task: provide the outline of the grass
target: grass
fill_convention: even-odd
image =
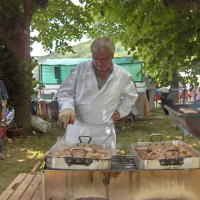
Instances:
[[[137,122],[132,124],[128,123],[122,124],[124,123],[118,123],[116,124],[117,144],[118,154],[123,154],[130,155],[131,151],[130,144],[134,142],[151,142],[151,138],[150,135],[153,134],[161,134],[162,136],[162,141],[181,140],[182,140],[183,133],[179,128],[175,129],[172,125],[173,121],[171,117],[169,115],[165,115],[161,107],[153,110],[152,114],[156,116],[160,116],[164,117],[163,119],[145,120],[137,120]],[[190,134],[184,134],[184,142],[190,146],[198,151],[200,151],[200,141],[195,138]],[[157,141],[161,138],[159,137],[152,137],[153,141]]]
[[[26,137],[18,138],[9,138],[7,137],[3,139],[3,152],[6,158],[5,160],[0,160],[0,194],[4,191],[19,173],[29,173],[33,168],[43,157],[46,152],[50,150],[55,143],[64,135],[64,129],[58,125],[56,119],[48,119],[47,121],[51,123],[51,129],[46,133],[41,133],[37,132],[34,134],[30,134]],[[131,142],[150,142],[150,134],[162,134],[163,138],[162,141],[177,140],[182,140],[182,131],[178,129],[172,128],[172,120],[170,116],[164,114],[162,108],[157,108],[159,109],[154,109],[152,113],[157,116],[163,116],[163,119],[145,120],[138,120],[132,124],[126,121],[125,123],[116,123],[117,145],[117,149],[118,155],[131,155]],[[186,143],[196,150],[200,151],[200,141],[196,139],[190,134],[185,135],[184,143]],[[155,137],[155,141],[160,138]]]
[[[0,194],[3,192],[19,173],[29,173],[32,169],[43,157],[46,152],[50,150],[52,146],[56,143],[57,139],[63,136],[65,132],[63,128],[57,125],[57,119],[52,119],[48,120],[51,124],[51,129],[46,133],[42,133],[36,132],[36,134],[31,134],[26,137],[18,138],[9,138],[7,137],[3,139],[3,153],[6,159],[4,160],[0,160]]]

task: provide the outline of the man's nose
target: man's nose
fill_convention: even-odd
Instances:
[[[96,64],[99,65],[101,64],[101,60],[96,60]]]

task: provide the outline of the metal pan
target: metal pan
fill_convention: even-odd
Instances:
[[[47,169],[67,169],[88,170],[99,169],[97,170],[110,169],[111,167],[111,160],[112,156],[111,151],[111,147],[107,145],[85,144],[87,143],[77,143],[75,144],[67,143],[64,141],[58,141],[52,148],[48,153],[47,156],[46,161],[46,165]]]
[[[200,153],[192,148],[182,141],[159,141],[157,142],[136,142],[131,144],[131,151],[136,165],[138,169],[191,169],[200,168]],[[164,157],[163,157],[159,159],[151,159],[153,160],[147,159],[141,159],[141,157],[135,149],[139,147],[146,147],[146,151],[145,149],[144,154],[147,153],[151,150],[150,149],[158,148],[162,148]],[[183,148],[193,156],[191,157],[180,157],[180,153],[178,149],[181,148],[179,147]],[[172,151],[177,151],[175,156],[172,157],[168,156]],[[156,134],[152,135],[151,136],[151,137],[155,135]]]

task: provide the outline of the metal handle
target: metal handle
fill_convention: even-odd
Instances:
[[[178,148],[168,148],[163,151],[163,152],[166,158],[167,159],[168,159],[167,156],[167,152],[170,151],[177,151],[177,155],[176,159],[178,159],[180,154],[180,152]]]
[[[162,141],[163,135],[161,134],[154,134],[150,135],[150,138],[152,142],[154,142],[153,139],[154,135],[156,137],[157,136],[158,137],[159,136],[160,137],[160,141]]]
[[[86,154],[87,154],[87,150],[83,148],[71,148],[70,152],[72,157],[70,158],[67,157],[66,156],[65,161],[69,166],[74,165],[84,165],[89,166],[93,161],[93,159],[89,158],[85,158]],[[83,156],[82,158],[78,157],[75,157],[74,153],[76,150],[80,150],[83,151]]]
[[[79,151],[83,151],[84,153],[82,159],[84,159],[87,153],[86,149],[82,148],[71,148],[70,151],[70,153],[73,159],[75,158],[74,153],[74,151],[79,150]]]
[[[169,149],[165,149],[163,152],[166,158],[167,159],[163,159],[159,160],[161,166],[167,166],[171,165],[176,166],[174,165],[179,166],[180,166],[184,164],[184,160],[183,158],[179,158],[180,152],[178,148],[167,148]],[[175,158],[167,158],[167,151],[175,151],[179,152],[177,153],[177,157]]]
[[[86,135],[82,135],[84,136],[79,136],[79,140],[81,144],[82,142],[81,138],[84,137],[88,137],[89,139],[88,140],[88,144],[89,144],[92,138],[93,137]]]

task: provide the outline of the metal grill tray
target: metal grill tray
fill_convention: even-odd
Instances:
[[[195,109],[195,111],[197,107],[195,104],[196,108],[194,106],[194,104],[193,107],[191,107],[192,105],[178,105],[174,106],[170,105],[164,105],[164,108],[168,111],[170,116],[171,116],[173,120],[177,122],[184,128],[188,131],[194,136],[199,139],[200,139],[200,133],[199,129],[200,119],[200,112],[199,110],[197,114],[186,114],[180,111],[180,108],[191,108]],[[200,105],[198,106],[199,108],[200,106]]]
[[[112,159],[111,151],[111,147],[106,145],[88,144],[82,143],[70,144],[72,143],[67,143],[64,141],[58,141],[52,148],[48,153],[47,155],[46,162],[46,167],[49,169],[70,169],[75,170],[73,169],[83,170],[87,170],[100,169],[98,170],[105,169],[110,169],[111,167],[111,157]],[[77,150],[81,150],[85,152],[85,156],[83,153],[83,157],[76,157],[76,155],[72,153],[71,156],[60,156],[58,153],[59,150],[66,147],[76,151]],[[106,156],[103,158],[95,158],[89,157],[88,159],[87,152],[86,148],[91,148],[97,150],[106,152]]]
[[[123,171],[128,170],[126,171],[133,170],[137,170],[135,163],[133,159],[133,156],[131,155],[115,155],[117,156],[113,156],[112,159],[112,163],[111,170],[118,170]]]
[[[191,169],[200,168],[200,153],[192,148],[182,141],[163,141],[159,142],[136,142],[131,144],[131,150],[136,166],[139,170],[144,169]],[[166,149],[170,146],[182,146],[194,155],[194,157],[187,157],[179,159],[180,158],[174,160],[166,159],[162,160],[162,162],[159,161],[161,160],[142,160],[135,149],[135,148],[140,147],[149,147],[153,148],[158,147],[165,147],[166,145]]]

